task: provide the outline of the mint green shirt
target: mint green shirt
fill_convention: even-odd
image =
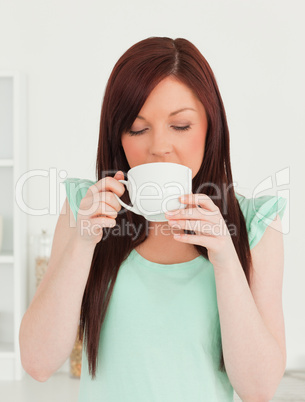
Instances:
[[[221,335],[213,265],[202,256],[187,262],[172,264],[160,264],[149,261],[133,249],[120,267],[105,319],[100,333],[99,354],[96,379],[92,380],[89,374],[85,344],[83,344],[82,365],[78,402],[206,402],[233,401],[233,389],[227,374],[218,370],[221,353]],[[251,250],[259,241],[268,225],[279,214],[282,219],[287,202],[286,198],[271,196],[265,196],[249,199],[235,193],[246,221],[250,246]],[[65,179],[68,200],[75,218],[82,198],[93,181],[75,178]]]

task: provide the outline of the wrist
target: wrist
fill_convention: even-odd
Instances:
[[[218,275],[229,274],[233,274],[240,271],[240,270],[244,271],[243,270],[242,266],[238,258],[230,261],[227,261],[225,265],[223,266],[219,266],[213,265],[214,269],[215,276]]]
[[[95,249],[96,244],[80,238],[80,237],[76,235],[72,237],[71,236],[68,247],[72,253],[76,253],[80,252],[83,254],[92,254],[92,256]]]

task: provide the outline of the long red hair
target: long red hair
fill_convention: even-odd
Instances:
[[[234,227],[235,231],[231,234],[234,245],[249,284],[250,276],[251,257],[245,220],[234,192],[230,159],[229,133],[225,110],[215,77],[209,64],[197,48],[188,40],[181,38],[173,39],[166,37],[149,37],[133,45],[119,58],[112,71],[107,84],[102,105],[96,167],[97,181],[106,176],[113,176],[119,169],[125,173],[130,169],[121,142],[121,134],[130,129],[150,93],[161,80],[169,76],[173,76],[189,87],[202,103],[207,113],[208,125],[204,155],[201,166],[192,183],[192,192],[196,194],[205,182],[204,193],[210,196],[217,195],[213,200],[220,209],[228,227]],[[96,372],[100,333],[119,268],[131,251],[146,239],[148,221],[144,217],[132,213],[122,208],[116,219],[119,228],[127,224],[135,231],[131,236],[112,235],[113,228],[104,228],[104,236],[95,248],[90,271],[83,297],[81,309],[79,339],[84,341],[86,347],[90,373],[94,380]],[[207,248],[195,245],[199,253],[208,260]],[[221,354],[219,369],[225,371],[222,347],[220,342]],[[121,199],[130,206],[129,192],[125,191]],[[185,233],[194,233],[185,229]]]

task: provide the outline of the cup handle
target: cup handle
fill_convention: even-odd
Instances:
[[[117,194],[114,193],[114,194],[117,199],[119,203],[127,209],[137,214],[139,214],[138,211],[137,212],[133,206],[130,206],[123,202],[117,195]],[[128,181],[126,180],[117,180],[120,182],[124,184],[125,185],[126,185],[128,191]]]

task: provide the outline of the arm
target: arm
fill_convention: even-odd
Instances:
[[[39,381],[45,381],[65,362],[72,350],[76,338],[82,299],[90,269],[94,247],[79,241],[76,233],[75,220],[73,225],[69,224],[69,218],[74,219],[66,198],[56,226],[50,259],[46,273],[35,294],[33,299],[22,320],[19,333],[21,359],[24,369],[34,378]]]
[[[247,402],[258,401],[269,401],[273,396],[282,378],[286,364],[286,354],[284,321],[282,307],[282,283],[284,263],[283,242],[280,219],[278,215],[276,220],[268,227],[259,243],[251,250],[253,266],[253,271],[251,287],[250,289],[239,261],[225,269],[215,270],[215,276],[224,358],[227,373],[234,388],[243,401]]]

